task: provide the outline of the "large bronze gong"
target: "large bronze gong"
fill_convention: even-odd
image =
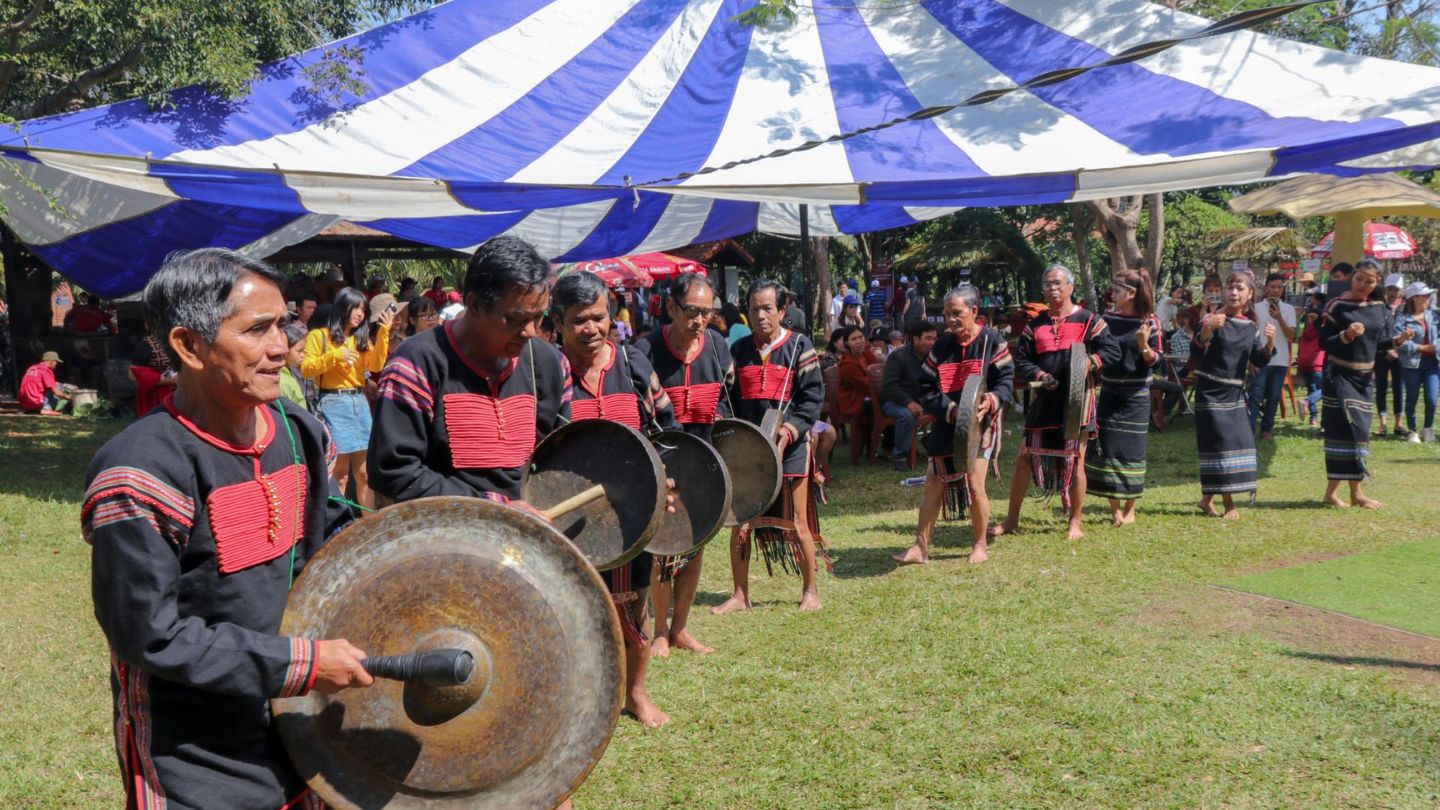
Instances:
[[[773,442],[773,438],[750,422],[734,419],[720,419],[714,425],[711,442],[728,469],[732,485],[731,508],[723,524],[731,527],[747,522],[764,514],[779,496],[783,472],[779,451]]]
[[[966,378],[956,404],[955,419],[953,429],[953,450],[956,460],[955,467],[957,471],[968,471],[972,462],[979,456],[982,447],[985,424],[978,416],[979,404],[987,394],[984,373],[973,373]]]
[[[280,633],[315,639],[347,639],[371,656],[429,653],[446,664],[446,670],[407,682],[377,679],[372,687],[272,701],[275,723],[297,770],[332,808],[552,808],[579,787],[606,749],[623,701],[622,636],[610,597],[599,575],[570,542],[542,521],[513,509],[477,498],[439,497],[399,504],[367,517],[340,532],[306,566],[290,594]],[[373,675],[382,668],[366,659]]]
[[[1070,441],[1078,441],[1085,423],[1090,400],[1089,361],[1086,345],[1082,342],[1071,343],[1067,379],[1065,383],[1065,438]]]
[[[556,518],[553,525],[574,542],[597,569],[608,570],[623,565],[642,552],[658,529],[666,507],[666,488],[664,466],[650,443],[640,433],[620,423],[598,419],[571,422],[548,435],[535,449],[523,485],[523,498],[542,511],[593,486],[602,485],[606,496]]]
[[[653,443],[663,462],[667,477],[674,482],[675,512],[663,514],[661,525],[646,547],[650,553],[662,555],[681,555],[701,547],[718,531],[730,509],[732,494],[732,482],[724,461],[712,446],[699,438],[679,430],[663,431],[653,438]]]

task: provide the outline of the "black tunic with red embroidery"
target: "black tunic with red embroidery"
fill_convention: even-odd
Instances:
[[[571,363],[573,397],[571,404],[571,420],[603,419],[623,424],[643,433],[651,423],[662,429],[678,428],[671,404],[648,360],[635,347],[626,346],[619,350],[612,342],[610,362],[601,370],[598,388],[593,390],[586,386],[583,371]],[[654,558],[650,553],[641,553],[626,565],[600,572],[615,601],[627,643],[636,646],[646,641],[643,626],[645,593],[650,584]]]
[[[986,458],[996,458],[1000,434],[1000,422],[1013,392],[1014,364],[1005,338],[993,328],[984,327],[967,343],[953,333],[942,334],[921,368],[919,376],[920,404],[939,423],[926,435],[925,446],[933,471],[946,485],[945,518],[958,519],[965,515],[970,501],[965,465],[954,463],[954,434],[951,411],[958,402],[966,382],[974,374],[984,374],[986,391],[996,397],[996,407],[984,426],[983,445]]]
[[[684,430],[707,441],[711,439],[714,421],[729,416],[729,404],[723,395],[725,390],[734,387],[734,362],[724,337],[717,331],[707,328],[698,340],[699,345],[694,357],[688,361],[677,353],[666,337],[670,327],[663,327],[638,341],[635,347],[648,358],[673,407],[676,419]]]
[[[553,345],[537,338],[529,341],[519,357],[512,360],[493,386],[482,370],[474,368],[456,346],[449,324],[406,340],[387,363],[380,380],[368,458],[371,488],[397,501],[443,495],[479,496],[502,502],[520,498],[524,469],[538,441],[570,418],[571,378],[568,363]]]
[[[743,338],[731,348],[737,385],[730,389],[731,408],[736,417],[760,425],[768,409],[782,410],[784,422],[795,431],[795,440],[788,445],[783,461],[784,475],[791,478],[808,476],[810,463],[810,431],[819,415],[824,399],[824,383],[817,356],[808,337],[785,329],[764,354],[754,337]]]
[[[115,738],[129,807],[213,808],[219,806],[251,808],[320,807],[292,768],[270,720],[268,699],[306,694],[315,678],[316,641],[277,636],[291,581],[332,532],[349,520],[348,510],[329,498],[334,492],[329,471],[334,451],[321,424],[301,409],[262,408],[263,438],[255,447],[235,447],[203,432],[176,413],[168,401],[107,442],[91,461],[81,516],[83,535],[92,548],[92,591],[95,615],[110,645]]]
[[[1026,447],[1031,456],[1035,483],[1048,492],[1060,491],[1066,508],[1070,503],[1069,489],[1084,435],[1095,431],[1093,395],[1086,405],[1085,423],[1080,441],[1067,441],[1064,432],[1070,350],[1073,343],[1084,342],[1094,371],[1119,361],[1119,348],[1108,331],[1105,320],[1078,305],[1069,315],[1056,321],[1048,311],[1036,316],[1022,333],[1013,351],[1017,376],[1022,382],[1041,380],[1042,372],[1058,382],[1059,386],[1051,390],[1037,389],[1026,416]]]

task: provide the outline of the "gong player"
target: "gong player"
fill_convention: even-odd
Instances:
[[[716,419],[730,414],[723,393],[734,385],[734,364],[725,337],[707,324],[716,312],[714,288],[706,277],[686,272],[673,281],[665,304],[671,321],[640,340],[635,347],[646,354],[672,404],[676,419],[685,431],[710,443]],[[665,658],[672,647],[704,654],[714,650],[698,641],[688,630],[688,619],[699,586],[703,548],[681,556],[656,556],[652,578],[651,595],[655,613],[652,653]],[[673,596],[673,618],[669,615]]]
[[[926,437],[926,449],[929,459],[914,546],[893,558],[902,565],[928,563],[932,531],[944,505],[949,517],[962,518],[968,510],[973,529],[973,547],[968,561],[979,564],[987,559],[987,532],[990,508],[985,486],[987,470],[998,453],[1004,407],[1012,394],[1014,366],[1005,338],[997,331],[977,321],[980,296],[975,286],[963,284],[949,292],[942,301],[946,330],[922,365],[918,379],[922,407],[940,423]],[[981,431],[979,454],[968,463],[966,448],[954,446],[954,424],[960,412],[961,396],[969,377],[984,374],[984,392],[973,405],[976,413],[974,428]]]
[[[462,285],[464,312],[457,318],[405,341],[386,365],[380,380],[368,459],[372,487],[397,502],[440,495],[478,496],[528,509],[520,500],[524,469],[538,441],[570,418],[571,369],[560,351],[546,340],[533,340],[550,305],[551,266],[526,241],[504,235],[485,242],[472,256]]]
[[[609,291],[599,278],[588,272],[573,272],[558,279],[552,297],[553,312],[563,344],[563,352],[572,370],[572,420],[603,419],[620,423],[643,433],[655,428],[664,430],[678,427],[671,404],[647,358],[633,346],[618,345],[608,339],[611,320]],[[670,719],[649,697],[645,683],[651,648],[643,630],[648,622],[648,601],[654,557],[645,551],[625,565],[601,572],[615,602],[625,641],[626,671],[626,711],[646,726],[659,727]]]
[[[738,385],[730,390],[731,407],[736,417],[760,426],[767,411],[778,408],[783,417],[774,439],[782,459],[784,481],[779,506],[784,529],[769,525],[737,527],[732,533],[730,552],[734,593],[725,602],[712,608],[712,613],[723,614],[751,608],[748,583],[749,553],[752,544],[785,567],[798,568],[802,581],[801,611],[820,610],[817,580],[818,521],[810,491],[813,458],[809,436],[824,399],[824,384],[817,356],[808,338],[781,325],[787,301],[777,283],[763,278],[752,285],[746,298],[752,334],[731,347]]]
[[[171,255],[143,291],[145,322],[178,373],[174,392],[158,407],[106,443],[91,462],[81,516],[83,535],[92,548],[92,591],[95,615],[110,647],[115,741],[129,807],[212,808],[306,808],[322,806],[292,769],[270,720],[268,699],[370,685],[372,680],[360,663],[365,654],[345,641],[277,636],[291,582],[330,534],[351,517],[336,500],[329,468],[335,452],[322,425],[301,409],[281,405],[279,379],[288,355],[283,277],[264,264],[229,251],[209,249]]]
[[[1068,520],[1068,539],[1082,539],[1081,514],[1086,492],[1084,463],[1087,435],[1096,431],[1093,403],[1085,403],[1086,412],[1079,440],[1068,440],[1065,431],[1068,386],[1060,381],[1068,378],[1071,346],[1083,342],[1091,372],[1120,360],[1120,349],[1108,331],[1105,320],[1073,302],[1074,278],[1068,267],[1051,265],[1042,277],[1042,290],[1049,309],[1035,316],[1019,337],[1013,353],[1016,375],[1024,381],[1041,383],[1026,414],[1025,439],[1016,460],[1006,519],[989,531],[993,537],[1016,532],[1030,479],[1046,493],[1060,492]]]

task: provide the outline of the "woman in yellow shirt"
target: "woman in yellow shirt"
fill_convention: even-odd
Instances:
[[[302,376],[315,382],[319,395],[316,413],[328,428],[337,454],[334,472],[335,481],[343,495],[353,474],[356,498],[363,507],[374,508],[374,492],[369,488],[366,460],[372,423],[371,409],[364,392],[366,373],[379,374],[388,356],[391,326],[395,309],[386,307],[374,315],[375,330],[366,325],[366,301],[362,292],[345,287],[335,297],[326,328],[313,330],[307,335],[301,367]]]

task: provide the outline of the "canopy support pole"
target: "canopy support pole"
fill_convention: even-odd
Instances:
[[[808,214],[808,205],[803,203],[799,205],[801,253],[801,275],[802,285],[808,285],[811,276],[812,254],[809,235]],[[801,306],[801,310],[805,313],[806,324],[810,319],[809,306]],[[796,305],[801,305],[797,300]]]
[[[1364,257],[1364,228],[1366,220],[1366,213],[1362,211],[1341,212],[1335,215],[1334,238],[1331,258],[1332,264],[1344,261],[1353,264]]]

